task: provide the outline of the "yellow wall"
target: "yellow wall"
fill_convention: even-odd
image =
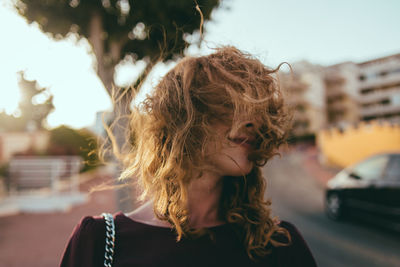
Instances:
[[[400,125],[391,125],[387,123],[379,124],[376,122],[363,123],[363,122],[358,124],[357,128],[351,127],[347,128],[342,134],[338,129],[325,130],[321,131],[317,134],[317,144],[327,165],[342,167],[346,167],[363,159],[371,155],[379,153],[395,151],[400,151]]]

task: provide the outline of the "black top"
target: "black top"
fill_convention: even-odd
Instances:
[[[270,254],[256,262],[249,259],[242,244],[234,233],[229,224],[208,228],[214,233],[215,239],[211,240],[207,235],[196,239],[183,239],[177,243],[176,238],[176,233],[170,228],[154,226],[137,222],[119,212],[114,215],[116,228],[115,252],[113,267],[132,266],[172,266],[176,267],[187,266],[193,267],[198,266],[271,266],[275,267],[286,266],[290,267],[303,266],[311,267],[316,266],[315,260],[300,233],[292,224],[282,221],[280,225],[288,230],[292,238],[291,246],[273,248]],[[105,230],[105,223],[102,217],[84,217],[74,230],[62,258],[61,267],[76,267],[83,266],[87,267],[104,266]]]

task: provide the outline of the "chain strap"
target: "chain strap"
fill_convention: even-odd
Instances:
[[[115,243],[115,226],[113,216],[109,213],[102,213],[102,217],[104,218],[106,226],[106,238],[104,262],[104,266],[107,267],[112,267]]]

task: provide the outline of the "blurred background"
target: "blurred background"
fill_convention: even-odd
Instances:
[[[295,224],[303,234],[320,266],[400,266],[400,76],[400,2],[393,0],[343,1],[289,0],[281,1],[207,0],[197,1],[202,14],[196,8],[196,1],[64,0],[55,1],[35,0],[1,0],[0,5],[0,131],[0,266],[57,266],[71,231],[83,216],[100,214],[104,212],[129,211],[135,207],[134,188],[101,191],[89,194],[90,189],[101,183],[118,184],[119,165],[117,160],[109,156],[114,165],[101,165],[95,151],[107,139],[102,122],[113,124],[116,114],[130,114],[123,106],[138,104],[164,74],[185,55],[205,55],[222,45],[233,45],[253,55],[272,68],[285,61],[277,78],[293,112],[293,125],[288,143],[281,151],[282,157],[273,159],[263,168],[268,185],[266,197],[271,199],[274,214]],[[112,130],[121,149],[125,141],[120,126]],[[202,17],[205,24],[200,32]]]

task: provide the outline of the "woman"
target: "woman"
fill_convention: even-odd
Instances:
[[[114,215],[116,229],[114,266],[316,266],[312,255],[300,234],[292,224],[271,218],[270,202],[264,200],[265,182],[260,169],[277,152],[277,148],[285,141],[289,118],[280,90],[273,75],[277,70],[271,70],[257,60],[233,47],[223,47],[211,55],[200,57],[187,57],[174,67],[160,82],[152,94],[131,115],[131,135],[135,141],[135,148],[123,157],[127,166],[120,179],[136,177],[143,190],[142,199],[149,199],[142,207],[128,214],[118,213]],[[61,266],[103,266],[105,242],[105,221],[99,217],[85,217],[75,229],[63,257]]]

